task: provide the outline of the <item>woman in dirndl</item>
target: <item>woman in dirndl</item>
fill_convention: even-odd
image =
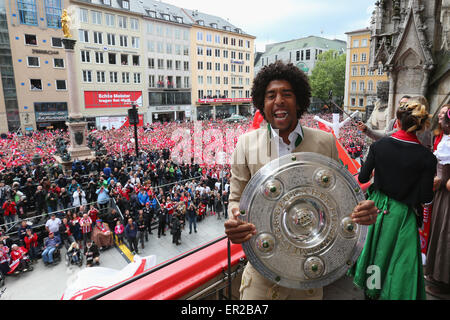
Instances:
[[[424,279],[418,228],[421,224],[421,213],[424,206],[430,205],[433,199],[433,182],[436,171],[437,160],[433,153],[421,144],[415,134],[429,126],[429,116],[426,106],[417,101],[411,100],[399,108],[396,114],[398,131],[391,136],[382,138],[371,145],[367,159],[363,166],[359,175],[359,181],[364,184],[371,179],[374,171],[374,181],[368,191],[368,199],[374,201],[376,206],[380,211],[375,224],[368,227],[368,231],[364,247],[356,263],[349,271],[349,275],[354,277],[354,284],[364,290],[366,299],[391,300],[417,300],[426,299]]]

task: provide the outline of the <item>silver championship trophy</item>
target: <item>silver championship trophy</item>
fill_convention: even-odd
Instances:
[[[240,212],[242,220],[252,223],[256,226],[257,234],[242,245],[247,258],[257,271],[273,282],[285,287],[299,289],[307,289],[323,287],[341,278],[356,261],[363,247],[368,227],[355,224],[350,217],[355,206],[365,198],[360,186],[350,172],[340,164],[330,158],[314,153],[294,153],[276,159],[262,167],[250,180],[243,192],[240,203]]]

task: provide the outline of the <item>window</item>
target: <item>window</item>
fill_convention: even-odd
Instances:
[[[361,42],[361,47],[367,47],[367,39],[362,39]]]
[[[351,105],[354,106],[356,105],[356,99],[355,98],[351,98]]]
[[[223,37],[223,43],[224,45],[228,45],[228,37]]]
[[[128,37],[124,35],[120,35],[119,38],[120,36],[119,41],[120,39],[120,46],[125,47],[127,47],[127,41]]]
[[[184,71],[189,71],[189,62],[188,61],[184,61],[183,65],[184,63]]]
[[[204,95],[203,90],[198,90],[198,97],[199,99],[203,99],[204,97]]]
[[[92,24],[94,24],[101,25],[102,23],[102,13],[97,11],[92,10],[91,12],[92,16]]]
[[[215,69],[216,71],[220,71],[220,63],[215,63]]]
[[[373,90],[373,81],[368,81],[368,91],[372,92]]]
[[[128,28],[127,27],[127,18],[123,16],[118,16],[118,24],[119,28],[124,29]]]
[[[162,42],[157,42],[157,53],[164,53],[163,44]]]
[[[175,70],[181,70],[181,61],[177,60],[175,62]]]
[[[364,106],[364,100],[365,99],[361,98],[359,100],[359,106],[362,107]]]
[[[198,70],[203,70],[203,62],[199,61],[198,62]]]
[[[149,87],[154,88],[155,86],[155,77],[154,75],[150,75],[149,78]]]
[[[215,57],[220,57],[220,49],[215,49]]]
[[[80,8],[79,11],[80,22],[82,23],[86,23],[90,22],[88,20],[88,10],[83,8]]]
[[[243,47],[243,40],[239,39],[238,42],[239,47]]]
[[[352,57],[352,62],[357,62],[358,60],[358,55],[357,54],[353,54]]]
[[[121,65],[128,65],[128,55],[126,54],[122,54],[120,55],[121,61]]]
[[[116,60],[116,54],[114,53],[108,53],[108,60],[109,64],[111,64],[115,65],[117,63]]]
[[[360,68],[360,74],[361,76],[365,76],[366,72],[366,68],[362,66]]]
[[[364,91],[365,89],[365,82],[364,81],[360,81],[359,84],[359,89],[360,91]]]
[[[52,38],[51,43],[52,41],[52,47],[62,48],[63,47],[62,40],[61,38],[52,37],[51,40]]]
[[[94,31],[93,33],[94,39],[94,43],[97,44],[103,44],[102,36],[102,32],[100,32]]]
[[[216,80],[215,83],[216,85],[220,85],[220,76],[216,76]]]
[[[232,46],[236,46],[236,39],[235,38],[231,38],[231,44]]]
[[[53,61],[54,68],[63,68],[65,67],[64,60],[65,59],[59,58],[54,58]]]
[[[130,5],[129,0],[122,0],[121,3],[121,7],[124,9],[130,10],[128,9],[130,9]]]
[[[42,90],[42,83],[41,79],[30,79],[30,89],[33,90]]]
[[[203,55],[203,47],[199,47],[201,46],[197,47],[197,54],[199,55]]]
[[[110,72],[110,82],[113,83],[118,83],[118,72]]]
[[[189,46],[184,46],[183,49],[183,55],[188,56],[189,56]]]
[[[168,54],[172,54],[172,44],[168,43],[166,45],[166,53]]]
[[[353,67],[352,70],[352,76],[357,76],[358,67],[357,69],[357,67]]]
[[[206,70],[212,70],[212,62],[207,62]]]
[[[100,83],[106,83],[106,80],[105,71],[98,71],[96,72],[97,76],[97,82]]]
[[[212,56],[212,49],[211,48],[207,48],[206,51],[206,55],[208,56]]]
[[[208,33],[206,35],[206,41],[208,42],[212,42],[212,35]]]
[[[310,60],[310,51],[308,48],[306,51],[305,58],[306,60]]]
[[[56,90],[67,90],[66,80],[56,80]]]
[[[102,0],[103,4],[106,5],[111,5],[111,0]]]
[[[236,52],[235,51],[231,51],[231,59],[236,59]]]
[[[138,37],[131,37],[131,42],[132,48],[134,48],[139,49],[140,45],[140,38]]]
[[[133,74],[134,78],[134,83],[138,84],[141,83],[141,73],[135,73]]]
[[[223,56],[224,58],[228,58],[228,50],[224,50],[223,52]]]
[[[79,41],[81,42],[88,43],[89,41],[89,35],[88,30],[79,29]]]
[[[108,45],[112,45],[115,46],[115,34],[109,33],[107,35],[107,43]]]
[[[181,55],[181,45],[177,44],[175,46],[175,54],[177,55]]]
[[[189,77],[184,77],[184,88],[189,88],[190,86],[190,82]]]
[[[202,41],[203,39],[203,32],[197,32],[197,39],[198,41]]]
[[[228,72],[228,64],[224,64],[223,66],[223,70],[224,72]]]
[[[37,45],[37,39],[36,35],[26,34],[25,35],[25,44],[28,45]]]
[[[20,23],[23,24],[32,25],[36,25],[38,24],[37,15],[36,0],[18,0],[17,3],[19,14]]]
[[[158,69],[164,69],[164,59],[158,59],[157,61],[158,65]]]
[[[203,85],[203,76],[198,76],[198,84]]]
[[[82,73],[83,78],[83,82],[90,83],[92,82],[92,71],[90,70],[83,70]]]
[[[148,68],[153,69],[155,68],[155,63],[154,58],[148,58]]]
[[[105,21],[107,26],[111,27],[115,27],[115,17],[114,15],[105,13]]]
[[[184,30],[183,33],[183,40],[184,40],[188,41],[189,39],[189,34],[190,36],[189,30]]]
[[[173,61],[171,60],[166,60],[167,66],[167,70],[172,70],[173,68]]]
[[[85,50],[81,50],[81,62],[88,63],[90,62],[90,52]]]
[[[379,75],[383,75],[384,71],[383,73],[383,67],[381,66],[379,66],[377,73]]]
[[[172,38],[172,28],[168,26],[166,28],[166,38]]]
[[[362,53],[361,56],[361,60],[362,62],[366,62],[367,58],[367,54],[366,53]]]
[[[30,67],[39,67],[40,65],[40,61],[39,57],[27,57],[27,65]]]
[[[351,85],[351,89],[352,91],[356,91],[356,85],[357,87],[356,81],[352,81]]]
[[[132,55],[132,60],[133,66],[140,66],[140,56],[138,55]]]
[[[358,48],[359,46],[359,40],[354,40],[353,42],[353,46],[354,48]]]
[[[103,64],[104,62],[104,53],[102,52],[95,52],[95,62],[98,64]]]
[[[215,35],[215,42],[216,44],[220,44],[221,43],[220,39],[220,35]]]
[[[139,23],[138,19],[132,18],[130,18],[130,26],[131,30],[135,30],[135,31],[139,30]]]
[[[155,49],[154,42],[150,40],[147,40],[147,50],[150,52],[155,52]]]
[[[122,72],[122,83],[129,83],[130,81],[130,79],[129,72]]]
[[[157,35],[163,37],[164,35],[164,31],[162,26],[160,25],[156,25],[156,31]]]
[[[61,28],[61,17],[62,13],[61,8],[62,8],[61,4],[61,0],[45,0],[45,13],[47,22],[47,26],[50,28]]]
[[[223,83],[224,85],[228,85],[228,77],[224,77],[223,79]]]

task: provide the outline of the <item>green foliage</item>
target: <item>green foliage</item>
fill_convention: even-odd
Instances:
[[[345,90],[345,79],[346,55],[344,54],[339,55],[335,50],[331,50],[323,53],[318,56],[318,59],[310,77],[310,83],[312,90],[312,96],[323,100],[324,102],[329,101],[329,93],[331,89],[333,92],[333,97],[343,99]],[[338,105],[342,103],[342,101],[338,101]]]

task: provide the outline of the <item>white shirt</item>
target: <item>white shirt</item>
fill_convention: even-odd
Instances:
[[[61,220],[58,218],[53,219],[55,220],[51,219],[50,219],[47,221],[45,226],[48,227],[49,231],[55,233],[55,232],[59,232],[59,227],[61,224]]]
[[[444,135],[442,139],[438,145],[436,150],[434,153],[440,164],[444,165],[449,164],[450,164],[450,135]]]
[[[300,122],[298,122],[296,127],[295,127],[294,131],[291,132],[288,138],[290,142],[289,144],[286,144],[283,140],[278,134],[278,130],[274,130],[271,126],[271,131],[273,135],[274,138],[278,138],[279,144],[279,157],[292,153],[296,147],[295,145],[296,139],[297,141],[298,136],[304,137]]]

